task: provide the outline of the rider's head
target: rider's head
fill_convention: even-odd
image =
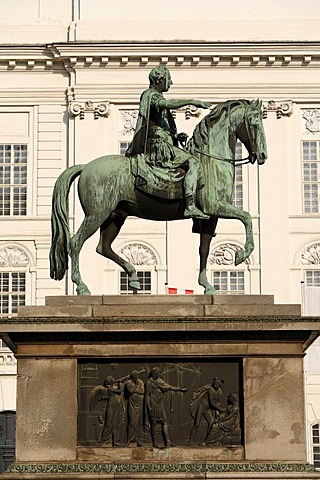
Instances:
[[[149,79],[150,87],[153,87],[162,83],[163,87],[162,90],[165,91],[169,90],[170,87],[172,83],[171,78],[171,76],[169,70],[165,66],[161,64],[151,70],[149,74]]]

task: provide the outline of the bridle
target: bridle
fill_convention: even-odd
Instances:
[[[215,155],[209,154],[199,150],[197,150],[195,148],[194,152],[198,153],[207,157],[215,159],[226,163],[233,164],[234,166],[239,165],[244,165],[250,163],[250,159],[252,155],[249,154],[247,157],[242,158],[238,159],[234,158],[226,158]],[[248,114],[247,116],[249,106],[246,106],[246,108],[244,114],[244,120],[247,134],[250,145],[252,145],[253,144],[253,140],[249,126],[248,118]]]

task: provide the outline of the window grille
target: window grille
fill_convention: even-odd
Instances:
[[[27,145],[23,144],[11,144],[13,145],[2,144],[0,147],[0,215],[6,216],[15,215],[27,215]]]
[[[152,285],[151,280],[151,271],[138,271],[137,273],[140,283],[141,289],[139,290],[139,294],[151,294],[151,289]],[[132,294],[134,289],[133,288],[129,286],[129,279],[128,275],[124,272],[120,272],[120,293],[123,294]]]
[[[302,170],[303,192],[303,201],[304,213],[319,213],[319,171],[320,173],[319,164],[320,161],[319,156],[319,149],[320,141],[302,141]]]
[[[316,468],[320,468],[320,425],[319,423],[312,425],[312,449],[313,463]]]
[[[9,315],[17,313],[18,307],[25,304],[26,290],[26,272],[0,272],[0,315]]]
[[[224,270],[226,271],[213,271],[213,285],[217,291],[221,294],[245,294],[245,288],[244,271],[230,271]]]

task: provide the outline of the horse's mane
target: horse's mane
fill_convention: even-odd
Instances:
[[[202,149],[203,146],[208,144],[209,135],[208,131],[212,124],[214,124],[218,122],[223,112],[225,111],[228,113],[236,106],[244,105],[246,106],[250,104],[250,101],[245,99],[240,99],[236,100],[229,100],[225,102],[219,104],[211,110],[209,114],[204,117],[195,128],[192,136],[188,142],[186,149],[191,153],[197,149]]]

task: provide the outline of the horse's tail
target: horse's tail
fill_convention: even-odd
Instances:
[[[85,165],[75,165],[62,172],[56,181],[53,192],[52,201],[51,226],[52,239],[50,253],[49,257],[50,261],[50,277],[56,280],[60,280],[64,277],[65,273],[68,268],[68,256],[70,236],[69,225],[69,218],[68,197],[70,188],[72,183],[81,172]]]

